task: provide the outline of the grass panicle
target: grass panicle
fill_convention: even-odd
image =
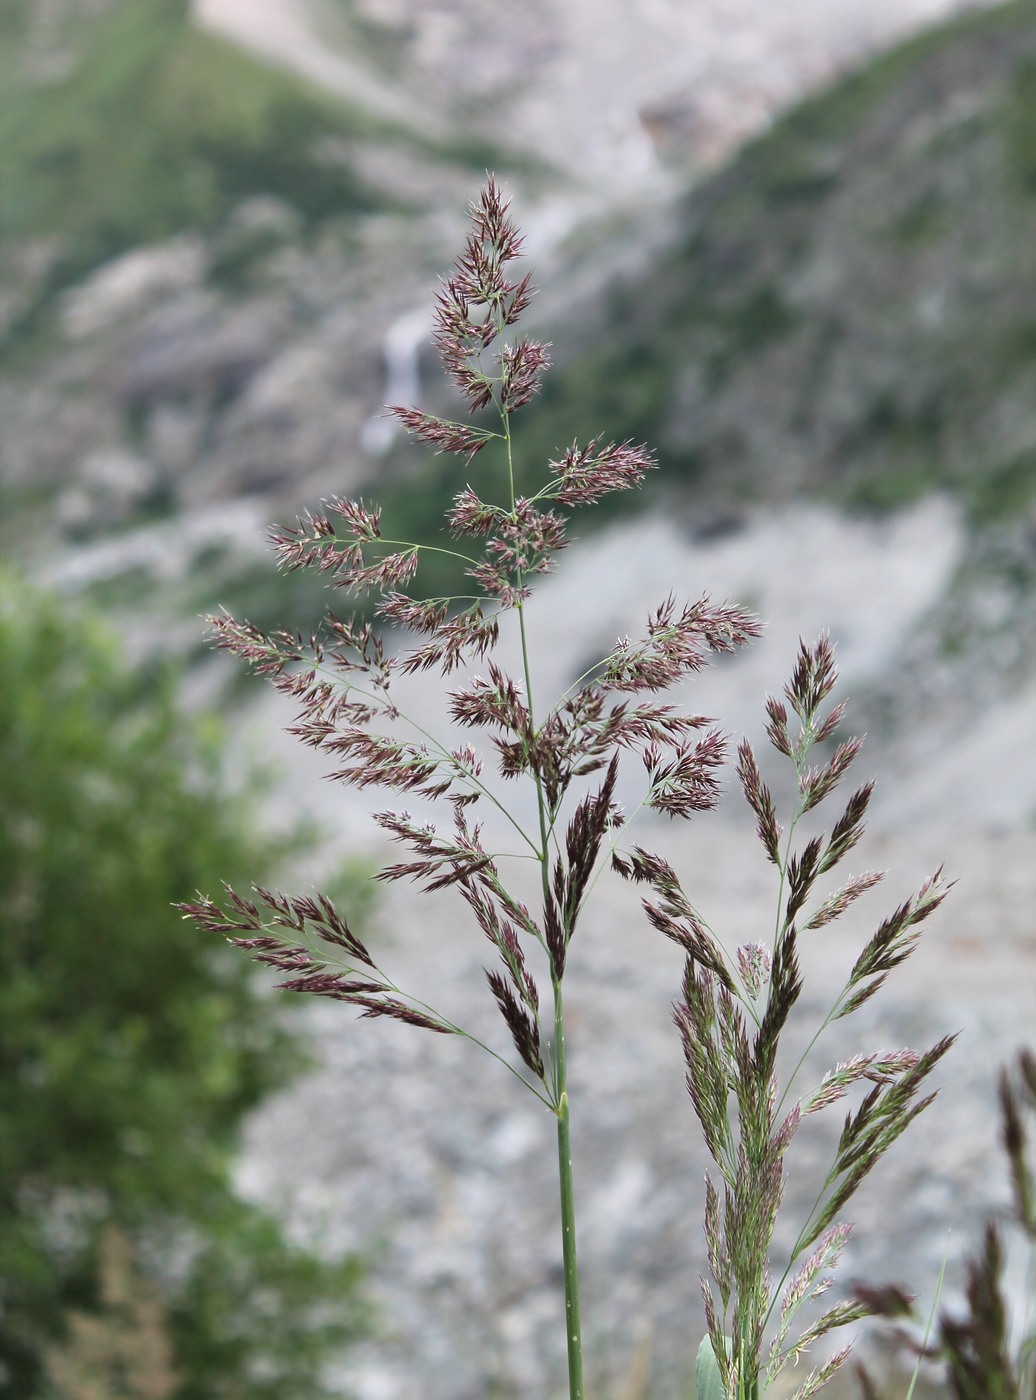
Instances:
[[[460,404],[456,420],[404,404],[390,409],[403,428],[436,451],[459,458],[457,489],[435,541],[398,540],[376,503],[333,497],[270,536],[281,569],[314,571],[347,606],[331,607],[314,633],[267,632],[222,612],[210,620],[216,645],[245,661],[297,707],[292,733],[331,760],[334,781],[437,805],[441,817],[417,820],[404,805],[379,810],[374,820],[403,853],[379,878],[415,881],[425,893],[457,889],[495,957],[484,979],[503,1021],[501,1043],[489,1045],[391,978],[326,895],[295,897],[260,888],[182,906],[185,916],[282,974],[284,990],[343,1001],[365,1016],[469,1038],[505,1066],[556,1118],[570,1398],[584,1396],[564,987],[570,950],[599,877],[607,867],[644,888],[645,917],[686,956],[682,986],[673,1014],[683,1047],[690,1099],[716,1170],[704,1183],[709,1279],[702,1282],[708,1344],[697,1355],[701,1393],[733,1400],[758,1400],[783,1369],[829,1332],[878,1309],[872,1298],[839,1303],[800,1330],[799,1313],[825,1293],[851,1227],[838,1218],[861,1181],[932,1097],[926,1083],[951,1040],[923,1052],[900,1050],[855,1055],[803,1092],[777,1074],[782,1038],[802,996],[801,946],[878,884],[876,872],[850,875],[831,893],[819,884],[860,841],[872,785],[859,786],[824,834],[799,841],[799,822],[829,802],[858,757],[860,740],[839,737],[844,707],[829,702],[837,678],[829,639],[801,646],[783,697],[765,702],[770,746],[794,770],[794,804],[783,816],[749,742],[738,748],[736,771],[779,891],[773,936],[727,951],[663,857],[629,840],[631,824],[615,798],[621,766],[641,774],[641,808],[684,821],[715,807],[728,740],[710,721],[675,704],[667,692],[759,635],[757,619],[736,605],[670,595],[652,611],[640,636],[619,638],[567,693],[552,700],[538,692],[525,608],[533,585],[567,545],[570,515],[612,493],[639,488],[656,463],[651,452],[631,441],[576,441],[544,464],[537,489],[520,495],[514,483],[534,479],[526,464],[516,473],[512,425],[548,368],[548,347],[518,329],[533,292],[507,202],[491,177],[471,208],[468,238],[435,303],[433,339]],[[778,1281],[772,1277],[772,1244],[783,1195],[786,1156],[804,1116],[824,1111],[860,1089],[864,1096],[847,1115],[834,1158]],[[813,1039],[864,1003],[912,949],[947,889],[938,873],[878,926]],[[451,721],[471,742],[432,733],[397,700],[398,678],[435,670],[443,677]],[[423,597],[414,583],[425,562],[440,556],[461,567],[471,589],[464,597]],[[798,1387],[797,1400],[817,1394],[845,1361],[844,1349],[819,1364]],[[539,867],[538,900],[527,904],[511,885],[515,859]],[[514,783],[526,784],[534,799],[534,821],[508,797]],[[511,675],[497,648],[506,637],[516,640],[522,660]],[[349,613],[348,599],[367,600],[364,618]]]
[[[686,950],[683,994],[673,1013],[683,1044],[689,1095],[706,1143],[723,1183],[722,1198],[710,1179],[706,1184],[706,1237],[711,1280],[702,1283],[716,1372],[728,1400],[759,1400],[784,1369],[828,1333],[876,1312],[876,1298],[862,1294],[836,1304],[796,1334],[798,1311],[825,1293],[852,1226],[840,1218],[855,1192],[906,1128],[933,1101],[926,1082],[954,1041],[948,1036],[923,1053],[908,1049],[858,1054],[830,1069],[810,1090],[797,1087],[806,1059],[830,1024],[851,1014],[880,989],[887,975],[915,949],[924,923],[948,892],[939,872],[887,917],[868,941],[802,1057],[783,1081],[778,1074],[780,1042],[801,997],[800,940],[831,924],[882,880],[877,871],[851,875],[832,893],[818,893],[818,884],[860,841],[872,785],[859,787],[827,831],[796,841],[800,822],[834,794],[861,751],[858,738],[839,738],[845,706],[828,704],[837,680],[834,651],[826,635],[813,646],[802,643],[782,700],[767,698],[766,729],[771,748],[794,769],[794,802],[784,821],[752,746],[746,739],[738,748],[737,774],[767,860],[777,870],[778,904],[771,943],[745,943],[731,956],[706,926],[669,865],[640,851],[617,865],[623,876],[649,884],[656,898],[643,900],[649,921]],[[786,1153],[804,1117],[823,1111],[864,1085],[863,1098],[849,1111],[831,1161],[775,1286],[771,1274],[772,1243],[783,1191]],[[814,1370],[796,1392],[797,1400],[819,1393],[850,1354],[846,1347]]]

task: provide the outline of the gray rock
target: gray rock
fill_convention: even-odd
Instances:
[[[128,521],[154,491],[158,478],[155,467],[143,457],[123,446],[95,448],[82,458],[75,469],[75,484],[68,487],[58,496],[56,507],[59,524],[72,535],[102,529]]]
[[[135,249],[101,265],[87,280],[63,296],[61,319],[65,333],[75,340],[92,336],[157,301],[179,296],[197,286],[204,276],[207,255],[203,240],[195,233],[187,233],[162,245]]]

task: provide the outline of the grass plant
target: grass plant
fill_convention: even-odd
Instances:
[[[799,941],[832,923],[882,879],[875,871],[850,875],[829,891],[827,878],[860,841],[873,785],[860,785],[820,835],[814,813],[832,797],[858,756],[860,740],[839,737],[844,707],[830,702],[837,674],[831,643],[802,644],[783,697],[766,700],[768,741],[793,775],[793,798],[784,821],[750,744],[737,749],[737,774],[776,882],[775,919],[770,938],[729,951],[712,930],[666,859],[630,841],[633,821],[644,807],[682,822],[714,807],[728,742],[709,720],[681,709],[667,692],[721,654],[734,652],[758,634],[759,624],[745,609],[708,598],[662,600],[638,639],[623,638],[560,697],[544,698],[536,688],[536,649],[525,618],[531,584],[564,548],[569,514],[614,492],[638,488],[655,464],[649,450],[630,441],[574,443],[547,464],[536,487],[518,492],[513,417],[533,397],[548,361],[547,348],[516,330],[533,290],[512,268],[522,244],[499,188],[490,177],[473,209],[467,245],[437,297],[434,338],[445,368],[466,406],[465,416],[446,419],[406,405],[392,410],[410,433],[439,452],[480,464],[479,489],[458,481],[443,535],[434,543],[399,540],[374,504],[334,498],[272,537],[282,567],[316,571],[337,591],[378,600],[360,620],[330,610],[314,635],[262,629],[223,613],[211,619],[217,644],[250,664],[299,707],[293,734],[335,760],[337,781],[442,803],[447,822],[427,824],[403,809],[378,812],[375,821],[406,854],[379,878],[416,881],[427,893],[456,888],[497,957],[485,978],[510,1035],[511,1049],[484,1043],[386,972],[328,896],[289,896],[261,887],[181,906],[185,915],[279,972],[288,991],[334,999],[361,1012],[477,1043],[556,1119],[569,1395],[585,1397],[564,985],[572,939],[584,928],[596,883],[607,870],[644,887],[648,922],[684,951],[685,969],[673,1014],[685,1057],[689,1095],[716,1172],[706,1183],[704,1213],[711,1279],[703,1282],[705,1336],[696,1362],[699,1400],[760,1400],[813,1342],[887,1305],[887,1297],[849,1297],[805,1323],[801,1313],[825,1292],[850,1232],[843,1212],[859,1185],[933,1096],[926,1081],[951,1044],[853,1055],[806,1089],[798,1084],[806,1054],[789,1074],[778,1074],[782,1035],[800,999]],[[808,1055],[829,1025],[858,1011],[910,953],[947,889],[938,871],[880,922],[809,1042]],[[774,1263],[772,1244],[782,1196],[785,1154],[804,1117],[847,1105],[842,1132],[788,1257]],[[449,681],[449,708],[459,730],[482,731],[484,748],[428,732],[423,715],[402,712],[394,687],[400,677],[438,669]],[[468,596],[417,597],[410,584],[426,557],[452,559],[471,581]],[[794,1394],[805,1400],[822,1390],[849,1354],[845,1347],[818,1363]],[[627,815],[615,799],[620,765],[638,766],[644,777],[639,805]],[[514,892],[515,860],[539,867],[539,899],[532,908]],[[508,674],[496,657],[505,628],[521,646],[519,674]],[[520,782],[532,790],[535,820],[527,825],[507,790]],[[505,849],[483,841],[486,808],[510,835]]]

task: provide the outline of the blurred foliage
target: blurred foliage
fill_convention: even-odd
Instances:
[[[188,0],[121,0],[86,19],[72,11],[41,53],[33,53],[33,6],[20,5],[5,18],[6,58],[0,58],[0,147],[3,151],[6,237],[75,232],[75,244],[62,267],[65,278],[131,246],[160,239],[191,225],[209,225],[246,194],[280,194],[309,219],[381,207],[385,202],[355,176],[343,158],[322,156],[318,138],[372,133],[373,120],[260,63],[189,23]]]
[[[350,164],[350,142],[394,142],[474,169],[521,160],[466,134],[445,142],[385,119],[252,56],[191,21],[189,0],[111,0],[99,6],[48,6],[12,0],[0,12],[0,147],[4,187],[4,233],[10,239],[42,235],[75,236],[58,270],[66,282],[105,258],[137,245],[161,240],[188,227],[210,228],[246,196],[278,195],[309,223],[400,206],[401,199],[367,183]]]
[[[1014,170],[1027,193],[1036,195],[1036,60],[1030,59],[1020,65],[1011,88],[1005,110],[1005,119],[1009,153]]]
[[[41,1393],[46,1349],[74,1344],[78,1316],[104,1315],[106,1286],[98,1246],[104,1230],[116,1225],[131,1245],[134,1262],[162,1302],[178,1383],[174,1400],[277,1399],[323,1395],[318,1378],[329,1348],[345,1343],[361,1323],[354,1260],[329,1265],[284,1242],[274,1221],[232,1196],[228,1173],[242,1117],[304,1064],[298,1044],[258,989],[245,962],[205,943],[170,907],[224,877],[249,882],[286,848],[255,832],[254,791],[228,792],[215,735],[183,719],[169,676],[135,674],[120,661],[115,643],[87,616],[63,602],[36,596],[11,576],[0,575],[0,1062],[0,1394],[26,1400]]]
[[[142,1400],[171,1400],[179,1385],[166,1313],[157,1291],[136,1269],[132,1243],[118,1227],[108,1225],[101,1233],[98,1264],[101,1309],[96,1312],[73,1312],[68,1317],[68,1337],[45,1348],[44,1363],[49,1392],[57,1400],[116,1400],[119,1395],[137,1396]]]
[[[1032,197],[1036,190],[1036,3],[1017,0],[925,31],[793,109],[686,197],[680,242],[645,270],[616,282],[588,324],[555,331],[558,362],[535,408],[523,449],[541,460],[572,439],[602,431],[649,441],[659,450],[664,482],[693,487],[695,501],[715,504],[809,489],[854,506],[887,511],[937,488],[955,492],[976,524],[989,524],[1036,506],[1036,477],[1024,433],[1036,370],[1036,335],[1024,309],[1036,294]]]

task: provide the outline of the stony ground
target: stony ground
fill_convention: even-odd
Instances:
[[[321,1068],[254,1121],[241,1171],[246,1189],[277,1203],[330,1248],[372,1251],[371,1285],[381,1310],[383,1335],[351,1360],[347,1376],[362,1400],[554,1397],[564,1386],[552,1120],[500,1067],[466,1044],[380,1023],[358,1025],[336,1005],[311,1013]],[[870,927],[941,862],[959,883],[916,957],[860,1015],[828,1032],[813,1062],[819,1072],[857,1050],[930,1043],[948,1030],[960,1030],[942,1096],[860,1194],[845,1277],[899,1278],[930,1299],[944,1254],[951,1260],[949,1297],[982,1218],[1006,1193],[996,1147],[995,1070],[1031,1032],[1036,1004],[1036,774],[1029,740],[1036,692],[1002,697],[973,725],[928,698],[926,719],[873,737],[860,765],[881,778],[881,795],[858,868],[889,868],[889,880],[854,920],[819,933],[805,950],[806,991],[793,1052],[822,1014]],[[700,1328],[702,1176],[706,1161],[686,1095],[669,1008],[679,977],[679,955],[645,924],[632,890],[603,881],[569,970],[572,1089],[587,1335],[597,1394],[621,1395],[624,1381],[646,1364],[655,1398],[680,1396]],[[597,647],[628,630],[668,588],[748,599],[770,623],[765,641],[694,687],[689,703],[757,736],[762,696],[786,675],[799,630],[811,638],[827,622],[842,652],[846,693],[862,696],[857,721],[916,639],[955,562],[962,538],[954,512],[937,502],[882,526],[815,512],[758,520],[721,540],[689,541],[672,521],[647,520],[576,548],[531,607],[538,677],[545,693],[563,688]],[[457,899],[428,899],[394,886],[380,908],[376,935],[397,978],[503,1051],[505,1041],[480,975],[487,953]],[[710,921],[732,944],[767,935],[776,891],[746,814],[732,801],[688,827],[646,822],[638,838],[670,857]],[[343,850],[372,849],[365,811],[276,735],[277,707],[259,707],[253,739],[287,760],[284,800],[335,823]],[[779,1251],[813,1198],[831,1124],[814,1118],[795,1144]],[[423,682],[406,701],[436,721],[436,685]]]
[[[622,0],[520,0],[493,8],[467,0],[354,0],[194,0],[197,20],[386,116],[435,122],[466,113],[474,133],[496,137],[565,171],[570,183],[598,189],[608,200],[622,202],[659,178],[660,161],[701,167],[713,164],[793,101],[881,47],[955,12],[981,7],[982,0],[881,0],[832,5],[825,0],[797,0],[777,6],[758,0],[650,0],[632,7]],[[393,55],[379,78],[357,55],[373,28]]]

